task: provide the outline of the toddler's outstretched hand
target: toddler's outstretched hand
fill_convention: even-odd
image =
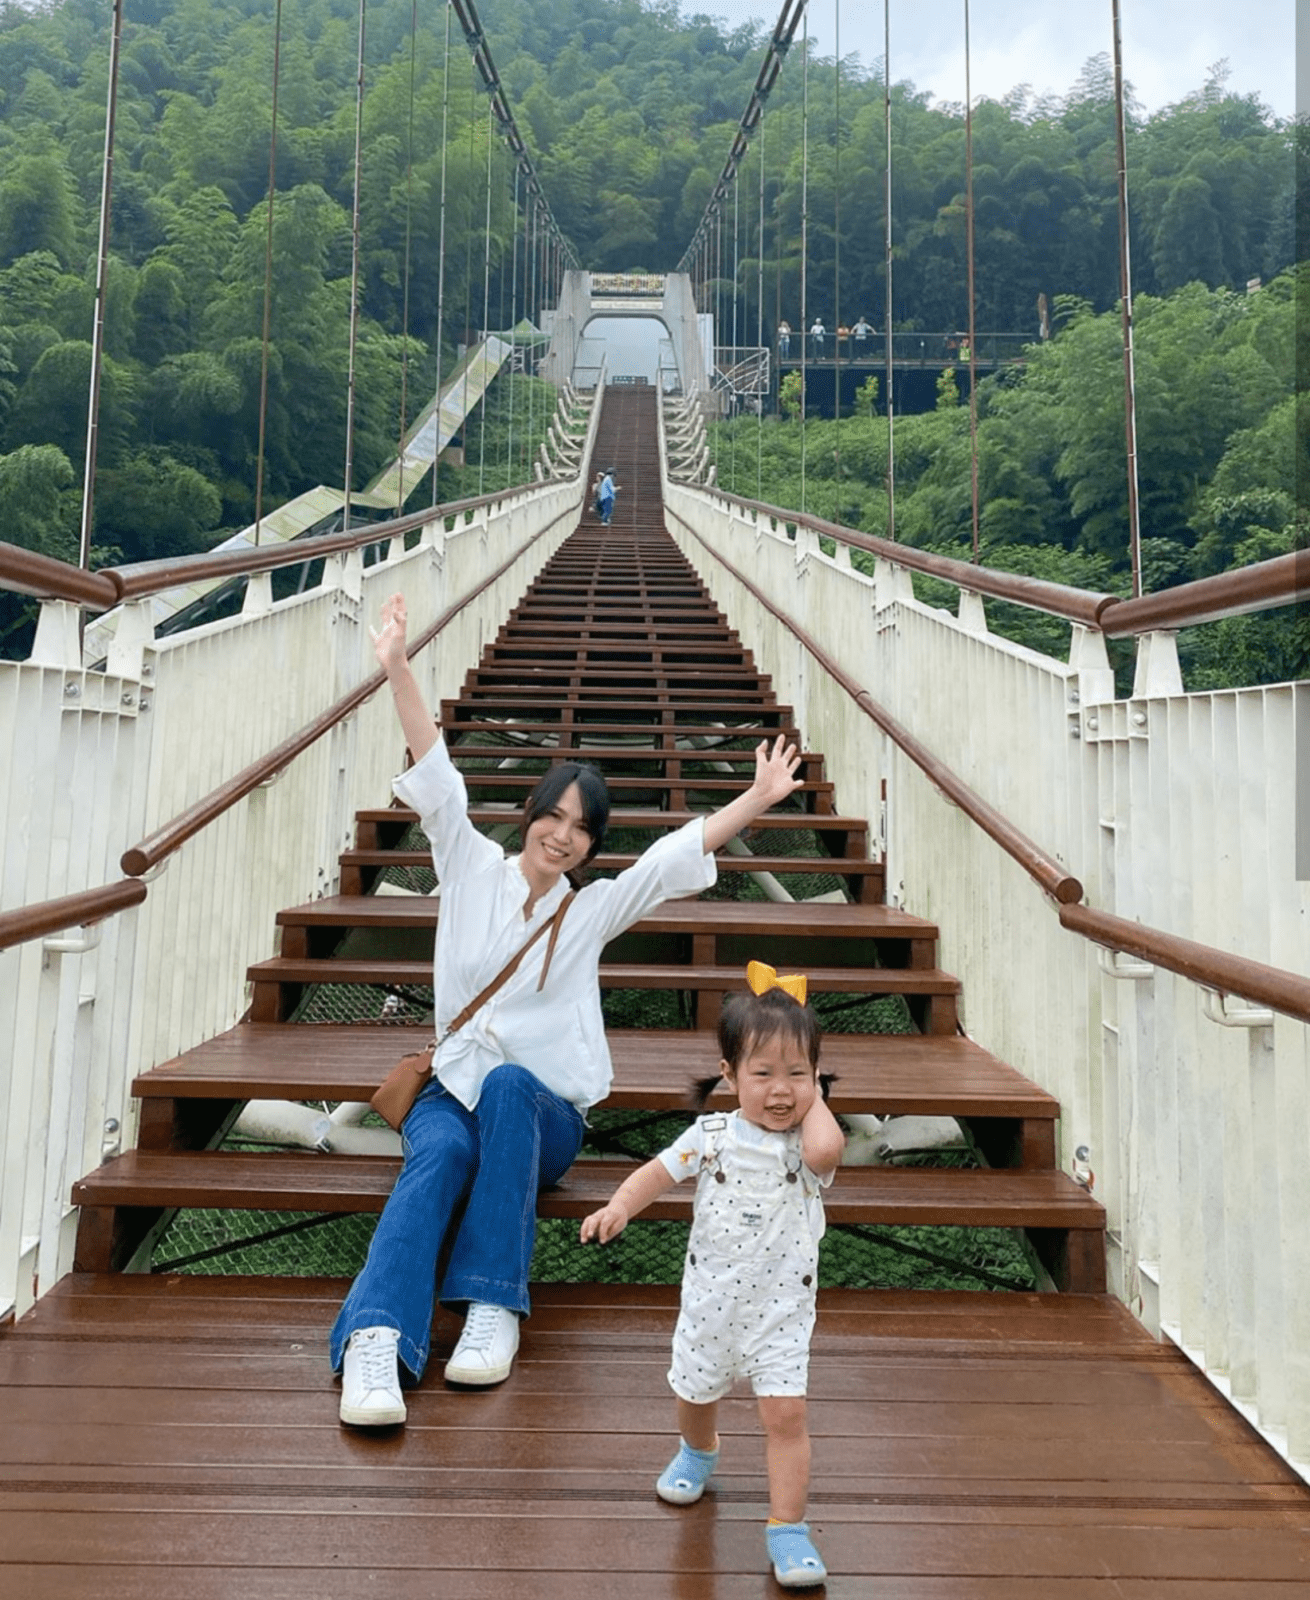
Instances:
[[[630,1216],[627,1209],[614,1198],[606,1206],[587,1216],[582,1222],[580,1230],[580,1240],[585,1243],[595,1239],[603,1245],[619,1235],[626,1226]]]

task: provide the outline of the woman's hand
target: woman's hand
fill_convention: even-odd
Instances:
[[[407,662],[406,645],[407,611],[403,594],[395,593],[384,602],[381,611],[381,627],[377,630],[370,628],[376,656],[379,663],[389,675]]]
[[[753,824],[757,818],[801,787],[803,782],[794,775],[801,758],[794,745],[784,745],[784,737],[778,734],[771,748],[767,740],[761,741],[755,752],[756,772],[750,788],[705,818],[703,826],[704,851],[708,854],[721,849],[737,833]]]
[[[588,1216],[581,1222],[580,1239],[583,1243],[596,1239],[604,1245],[623,1231],[629,1220],[629,1214],[625,1206],[620,1203],[616,1195],[606,1206]]]
[[[755,775],[753,787],[759,799],[763,801],[763,809],[768,809],[788,796],[801,786],[802,780],[795,778],[795,772],[801,758],[794,745],[784,745],[783,735],[777,735],[771,750],[767,740],[762,740],[755,750]]]

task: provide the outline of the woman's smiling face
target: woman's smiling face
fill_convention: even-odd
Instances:
[[[582,864],[592,848],[592,836],[585,824],[581,795],[576,782],[562,792],[553,806],[536,817],[527,827],[522,855],[521,868],[528,879],[553,880]]]

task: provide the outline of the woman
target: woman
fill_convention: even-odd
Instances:
[[[597,970],[603,945],[666,899],[697,893],[715,882],[714,851],[799,786],[796,750],[780,738],[757,747],[754,783],[728,805],[662,838],[621,875],[582,887],[550,937],[539,939],[512,977],[436,1052],[433,1074],[402,1125],[403,1168],[382,1214],[364,1267],[352,1286],[331,1334],[331,1360],[342,1376],[341,1421],[365,1427],[404,1422],[399,1367],[417,1381],[426,1364],[438,1272],[442,1304],[467,1307],[464,1330],[444,1373],[450,1382],[482,1386],[507,1378],[517,1349],[535,1231],[537,1191],[560,1180],[581,1147],[587,1109],[608,1095],[611,1068],[600,1009]],[[603,842],[610,800],[598,772],[572,762],[551,767],[525,803],[521,855],[508,857],[468,821],[466,785],[452,763],[407,662],[405,602],[397,593],[385,603],[375,643],[414,764],[394,783],[396,795],[417,811],[431,845],[442,894],[434,966],[434,1010],[437,1036],[557,910],[569,891],[568,876],[593,858]],[[548,982],[540,983],[550,946]]]

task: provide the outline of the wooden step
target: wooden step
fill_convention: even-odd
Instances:
[[[937,925],[892,907],[821,901],[774,902],[686,899],[666,901],[623,934],[674,933],[710,938],[730,937],[855,939],[876,941],[893,953],[904,944],[904,965],[924,969],[932,967],[938,934]],[[434,930],[438,922],[441,897],[434,895],[328,896],[277,912],[276,924],[285,929],[388,928]],[[291,953],[284,936],[283,954]]]
[[[158,1152],[137,1149],[118,1156],[74,1185],[72,1202],[84,1208],[85,1229],[79,1236],[77,1270],[107,1270],[110,1263],[93,1260],[95,1238],[103,1236],[105,1219],[93,1214],[125,1208],[147,1210],[170,1207],[356,1214],[380,1212],[400,1170],[399,1158],[322,1155],[312,1153]],[[957,1226],[1023,1228],[1045,1239],[1058,1234],[1061,1249],[1049,1253],[1067,1266],[1062,1288],[1079,1293],[1104,1290],[1104,1207],[1064,1173],[1053,1171],[844,1167],[825,1194],[825,1213],[833,1225]],[[538,1215],[579,1219],[608,1201],[634,1163],[584,1160],[575,1164],[560,1184],[539,1194]],[[643,1212],[643,1220],[690,1221],[694,1185],[671,1188]]]
[[[246,977],[254,986],[249,1016],[252,1021],[275,1023],[287,1020],[294,1012],[304,988],[316,984],[366,985],[384,989],[428,987],[432,981],[432,960],[376,959],[321,959],[277,957],[249,966]],[[935,968],[810,967],[806,969],[811,994],[836,993],[856,997],[903,996],[910,1002],[911,1013],[924,1033],[953,1035],[957,1027],[956,1000],[960,987],[956,978]],[[723,996],[742,987],[742,965],[723,967],[693,963],[681,964],[601,962],[598,981],[602,990],[634,989],[685,992],[692,996],[694,1025],[699,1028],[714,1028]]]
[[[822,1069],[835,1075],[829,1103],[838,1114],[953,1116],[965,1123],[993,1166],[1053,1167],[1058,1101],[963,1035],[828,1034],[822,1046]],[[221,1108],[211,1119],[216,1127],[229,1103],[251,1099],[367,1101],[401,1055],[427,1042],[431,1029],[380,1024],[306,1025],[244,1023],[134,1079],[132,1093],[143,1101],[140,1144],[155,1149],[178,1148],[179,1101],[213,1101]],[[716,1037],[704,1031],[608,1030],[614,1077],[605,1109],[672,1110],[686,1109],[690,1083],[718,1071]]]
[[[719,878],[752,873],[767,873],[780,878],[798,875],[839,877],[854,901],[868,905],[882,902],[884,871],[883,863],[830,857],[758,855],[746,857],[718,852],[715,859]],[[346,895],[367,893],[387,868],[433,869],[430,850],[359,849],[340,854],[341,890]],[[600,875],[623,871],[639,859],[636,853],[601,852],[591,862],[587,871]]]
[[[756,819],[741,835],[746,839],[779,831],[814,832],[823,840],[840,844],[843,854],[862,858],[867,854],[858,842],[867,839],[866,819],[834,813],[828,814],[773,810]],[[608,831],[629,830],[665,832],[681,828],[696,817],[706,815],[703,811],[618,806],[610,809]],[[468,815],[478,827],[517,825],[521,816],[521,807],[507,803],[500,806],[470,804]],[[385,808],[363,808],[356,813],[357,823],[410,826],[418,822],[418,814],[406,807],[394,806]]]

